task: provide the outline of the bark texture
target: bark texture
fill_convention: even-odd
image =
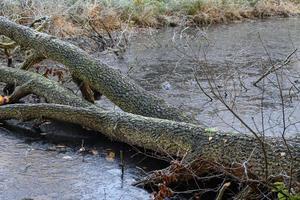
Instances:
[[[38,54],[61,63],[68,67],[73,76],[85,82],[93,87],[97,91],[109,98],[114,103],[119,106],[123,110],[132,113],[138,114],[151,117],[155,117],[169,119],[179,121],[191,121],[180,110],[169,105],[162,99],[146,91],[127,76],[122,74],[117,70],[111,68],[105,64],[95,60],[85,52],[76,46],[52,36],[38,32],[30,28],[16,24],[3,17],[0,17],[0,34],[7,36],[23,47],[30,49],[34,49]]]
[[[216,133],[206,132],[203,127],[187,123],[173,121],[147,117],[126,113],[106,111],[88,102],[66,89],[56,82],[34,73],[17,69],[0,67],[0,80],[7,83],[15,82],[16,84],[25,86],[27,93],[34,93],[46,98],[49,103],[54,103],[56,104],[20,105],[0,106],[0,119],[16,118],[25,120],[42,117],[69,122],[76,123],[94,130],[98,131],[115,140],[160,152],[160,153],[178,156],[188,155],[188,160],[201,156],[228,165],[235,163],[245,163],[257,173],[263,174],[264,170],[264,158],[262,150],[259,144],[255,138],[247,135],[238,134]],[[267,153],[270,173],[288,172],[290,165],[290,160],[289,155],[285,146],[280,138],[267,138],[266,143]],[[296,159],[293,163],[293,169],[300,169],[300,138],[293,138],[288,141],[294,157]]]
[[[38,74],[32,72],[26,71],[19,69],[3,67],[0,66],[0,81],[3,82],[19,86],[23,86],[23,90],[27,90],[27,93],[31,93],[40,96],[45,97],[49,103],[65,104],[66,105],[86,107],[93,105],[84,100],[79,96],[76,95],[71,91],[60,86],[60,84],[55,81],[46,78]]]
[[[106,111],[96,108],[91,109],[54,104],[29,104],[23,105],[13,104],[0,107],[0,119],[6,119],[15,118],[23,120],[27,120],[37,118],[46,118],[76,123],[102,133],[112,139],[159,152],[163,154],[176,155],[181,157],[187,154],[187,161],[190,161],[200,156],[209,160],[219,162],[227,166],[238,163],[244,163],[248,170],[260,175],[264,175],[264,159],[262,151],[256,140],[251,136],[239,134],[213,133],[206,132],[202,127],[184,122],[178,122],[162,119],[145,117],[123,112]],[[271,174],[278,174],[282,172],[288,172],[290,168],[290,159],[285,146],[283,144],[281,139],[277,138],[266,138],[267,146],[266,148],[269,164],[269,169]],[[289,143],[294,159],[292,166],[296,171],[300,169],[300,138],[293,138]]]
[[[106,111],[82,99],[56,82],[34,73],[18,69],[0,67],[0,81],[21,86],[25,94],[33,93],[45,97],[50,104],[36,104],[8,105],[0,107],[0,119],[7,119],[14,118],[25,120],[36,118],[46,118],[75,123],[100,132],[113,139],[133,145],[174,156],[186,157],[188,162],[199,156],[229,166],[235,163],[239,163],[245,167],[245,171],[250,170],[264,175],[265,163],[263,151],[255,138],[250,135],[206,132],[203,127],[196,125],[179,121],[188,120],[178,110],[171,107],[162,100],[147,92],[127,77],[103,64],[95,61],[83,51],[72,45],[50,36],[13,23],[0,16],[0,33],[11,38],[21,45],[34,50],[44,57],[58,61],[68,66],[74,76],[85,82],[108,97],[124,110],[135,114],[120,112]],[[266,151],[270,174],[277,174],[290,171],[290,166],[296,170],[300,170],[300,138],[291,138],[288,142],[293,159],[289,157],[290,155],[281,138],[266,138]]]

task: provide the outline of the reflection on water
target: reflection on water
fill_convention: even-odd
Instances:
[[[80,147],[80,145],[70,148],[62,152],[50,150],[53,145],[46,142],[38,141],[27,141],[23,138],[15,135],[6,130],[1,129],[0,134],[1,139],[0,148],[0,200],[11,200],[13,199],[20,200],[24,198],[31,198],[35,200],[48,200],[61,199],[65,200],[100,199],[137,199],[141,200],[146,199],[150,199],[150,194],[142,189],[131,186],[131,185],[139,175],[139,170],[132,165],[127,164],[123,181],[121,178],[121,171],[118,160],[110,161],[106,159],[106,153],[105,146],[114,146],[105,140],[105,145],[97,146],[98,155],[87,155],[83,157],[80,153],[76,152]]]
[[[200,90],[194,78],[195,69],[202,87],[209,93],[209,86],[207,80],[207,74],[212,75],[221,94],[228,103],[235,97],[235,109],[243,119],[255,129],[254,120],[257,127],[261,131],[261,105],[263,105],[263,112],[266,132],[270,135],[279,135],[282,131],[282,116],[280,95],[274,73],[265,80],[265,90],[253,87],[252,83],[262,75],[271,66],[270,59],[275,63],[286,58],[294,49],[300,47],[300,18],[290,18],[216,26],[211,27],[206,30],[184,29],[177,28],[173,29],[146,31],[146,33],[141,33],[134,37],[123,61],[108,58],[105,54],[105,61],[125,72],[131,67],[129,75],[147,90],[157,93],[171,103],[181,107],[195,116],[201,122],[210,127],[216,127],[225,131],[237,131],[248,132],[221,104],[216,101],[211,102]],[[299,97],[300,63],[296,56],[300,57],[299,53],[294,56],[291,64],[279,72],[281,86],[284,90],[285,99],[286,123],[289,124],[286,131],[290,134],[299,133],[297,123],[300,119],[300,112],[298,112]],[[204,66],[207,71],[201,70]],[[262,102],[262,92],[264,97]]]

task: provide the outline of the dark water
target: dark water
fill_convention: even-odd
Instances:
[[[235,98],[235,105],[234,110],[254,129],[262,130],[261,115],[262,111],[261,107],[263,103],[264,120],[266,132],[270,135],[280,135],[283,129],[280,95],[278,91],[274,74],[265,79],[265,88],[264,97],[262,102],[262,90],[252,86],[253,82],[270,66],[270,58],[274,63],[283,59],[295,49],[300,47],[300,18],[295,18],[271,20],[263,22],[251,22],[211,27],[206,30],[184,29],[148,30],[133,35],[131,44],[123,59],[119,60],[113,56],[101,53],[94,54],[116,68],[126,73],[146,89],[163,97],[170,103],[182,108],[209,127],[216,127],[221,130],[246,132],[241,123],[237,120],[215,99],[211,102],[200,90],[194,78],[195,73],[200,83],[209,94],[208,73],[215,82],[214,87],[219,89],[221,96],[229,103]],[[120,148],[105,140],[95,146],[99,155],[86,155],[83,162],[83,157],[78,151],[80,144],[70,147],[65,151],[51,151],[53,144],[46,141],[28,139],[1,129],[0,134],[0,199],[7,200],[29,198],[37,200],[60,199],[65,200],[70,199],[150,199],[150,194],[142,189],[131,186],[134,181],[141,176],[141,170],[135,167],[141,162],[137,160],[133,161],[130,156],[126,158],[126,167],[124,179],[122,179],[118,156],[110,162],[107,158],[108,147],[118,155]],[[278,73],[283,91],[286,115],[287,133],[291,135],[299,135],[299,123],[300,119],[298,90],[300,75],[300,63],[295,55],[291,64]],[[258,33],[268,51],[269,57],[262,46]],[[99,101],[102,105],[107,106],[104,101]],[[159,165],[152,161],[151,166]]]
[[[14,134],[6,130],[1,128],[0,133],[1,140],[0,147],[0,200],[20,200],[24,198],[31,198],[35,200],[49,200],[60,199],[64,200],[101,199],[137,199],[141,200],[146,199],[150,199],[150,194],[144,190],[130,185],[139,177],[141,177],[141,170],[138,169],[131,163],[140,164],[141,158],[135,160],[127,156],[125,160],[125,172],[123,180],[121,177],[121,169],[119,165],[118,152],[121,148],[110,142],[102,138],[101,143],[95,145],[94,149],[100,154],[96,155],[83,155],[77,152],[82,145],[74,145],[58,150],[53,150],[57,145],[45,141],[28,138]],[[108,151],[116,153],[116,158],[110,160]],[[129,154],[124,148],[125,154]]]
[[[181,107],[195,117],[200,122],[204,123],[209,127],[214,127],[226,131],[234,131],[249,132],[222,104],[215,99],[211,103],[207,96],[200,90],[194,76],[195,72],[201,86],[209,95],[210,88],[207,79],[215,81],[212,88],[217,88],[229,106],[234,102],[234,110],[240,117],[256,131],[261,133],[263,129],[267,135],[281,135],[283,130],[282,103],[276,77],[274,73],[264,79],[264,84],[260,83],[260,86],[264,85],[264,89],[253,87],[253,82],[259,78],[262,74],[274,64],[285,59],[291,53],[300,46],[300,18],[290,18],[216,26],[205,29],[183,29],[177,28],[171,29],[146,31],[133,36],[129,49],[124,56],[124,60],[118,60],[106,55],[98,55],[111,65],[117,67],[130,76],[146,89],[160,95],[172,104]],[[300,51],[292,56],[291,63],[282,70],[278,70],[279,83],[283,90],[286,131],[286,135],[297,135],[300,129],[298,122],[300,118],[299,105]],[[262,112],[264,117],[264,128],[262,124]]]

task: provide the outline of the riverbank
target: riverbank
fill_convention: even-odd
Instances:
[[[283,0],[279,1],[271,0],[244,0],[240,1],[232,0],[213,1],[203,0],[185,0],[181,1],[173,0],[135,0],[131,1],[125,0],[121,1],[91,0],[86,1],[82,0],[70,0],[40,1],[36,0],[26,1],[12,1],[5,0],[0,3],[0,15],[9,17],[20,23],[25,24],[31,23],[35,19],[44,16],[51,16],[51,26],[50,30],[55,34],[60,36],[79,35],[83,33],[86,27],[91,26],[99,31],[111,31],[124,29],[124,27],[152,27],[156,28],[164,26],[205,26],[213,24],[227,23],[252,19],[261,19],[278,16],[285,17],[297,15],[300,13],[300,4],[299,0]]]
[[[256,80],[264,68],[270,65],[270,61],[273,57],[277,60],[282,56],[286,57],[291,51],[299,45],[297,24],[300,21],[283,21],[277,20],[270,24],[271,20],[268,20],[260,24],[252,23],[245,23],[233,24],[229,26],[215,26],[214,29],[206,32],[208,41],[213,41],[220,45],[213,48],[210,54],[208,51],[204,60],[207,66],[215,76],[219,78],[216,85],[220,94],[224,94],[224,98],[236,100],[241,106],[242,110],[235,103],[235,107],[243,115],[250,117],[248,122],[252,124],[255,118],[254,114],[258,114],[257,119],[261,118],[260,114],[266,116],[270,116],[268,121],[275,122],[277,126],[282,127],[276,122],[277,117],[275,112],[277,109],[280,118],[280,108],[287,106],[284,110],[289,117],[287,126],[283,125],[285,134],[290,131],[290,127],[298,124],[295,116],[296,123],[290,121],[297,113],[297,107],[292,107],[294,103],[299,106],[297,102],[298,90],[291,90],[295,87],[297,89],[298,79],[296,75],[297,67],[293,68],[287,67],[294,77],[282,76],[283,81],[289,78],[291,85],[284,85],[278,81],[278,85],[282,86],[282,94],[289,95],[286,99],[279,99],[282,97],[276,95],[278,89],[272,80],[264,82],[265,91],[251,88],[253,80]],[[207,96],[203,96],[198,87],[203,86],[207,91],[207,77],[201,77],[204,73],[196,74],[194,68],[198,69],[199,62],[194,63],[194,57],[190,58],[198,47],[202,45],[201,38],[195,37],[203,34],[194,34],[199,30],[179,31],[183,34],[174,34],[174,30],[169,29],[169,32],[161,33],[157,37],[153,37],[153,34],[143,36],[139,35],[134,42],[130,40],[130,45],[122,59],[118,60],[119,64],[111,65],[123,69],[134,79],[144,88],[163,97],[174,98],[169,102],[176,104],[180,107],[187,105],[189,102],[194,101],[193,105],[199,110],[189,109],[195,111],[198,118],[202,121],[205,116],[204,108],[212,108],[211,111],[217,111],[213,107],[209,107]],[[68,191],[78,185],[79,189],[89,194],[96,190],[93,186],[92,181],[88,181],[89,185],[82,184],[88,178],[100,177],[101,174],[94,173],[92,169],[83,166],[78,163],[81,159],[71,154],[60,155],[58,162],[63,159],[70,161],[74,156],[77,162],[73,162],[69,165],[51,165],[56,171],[50,171],[50,177],[57,179],[57,168],[62,169],[63,174],[69,173],[66,169],[75,170],[76,178],[77,173],[82,170],[88,174],[83,174],[83,178],[79,176],[80,181],[68,182],[72,187]],[[210,187],[205,181],[201,181],[211,174],[200,175],[196,174],[192,181],[199,177],[201,185],[197,183],[195,190],[193,190],[192,185],[184,181],[184,185],[190,187],[186,189],[176,188],[172,189],[176,194],[184,191],[195,191],[195,198],[201,198],[214,188],[225,188],[229,185],[223,181],[230,180],[230,186],[236,189],[228,188],[226,192],[231,196],[235,196],[238,199],[242,199],[240,194],[245,191],[237,191],[238,186],[233,183],[237,181],[221,176],[221,180],[212,180],[215,184]],[[44,179],[45,173],[41,174],[35,173],[34,168],[29,165],[25,165],[24,171],[32,172],[38,175]],[[161,186],[156,196],[157,197],[165,191],[169,192],[169,187],[171,184]],[[265,127],[269,131],[268,124],[262,123],[255,127],[259,132],[260,126],[266,135]],[[42,166],[36,170],[45,171],[44,166],[49,167],[47,159],[45,163],[38,161]],[[164,176],[164,173],[161,177],[167,180],[183,180],[173,176]],[[177,160],[171,164],[171,169],[180,169]],[[52,190],[64,194],[64,191],[57,190],[56,185],[46,187]],[[270,54],[267,59],[261,56],[265,54],[264,45]],[[36,181],[34,183],[27,181],[32,189],[33,184],[41,185],[43,182]],[[227,123],[232,121],[222,115],[222,119]],[[208,123],[211,130],[216,130],[215,126],[211,123]],[[44,159],[52,156],[47,154],[36,160]],[[199,86],[194,80],[195,75],[200,81]],[[96,182],[96,187],[98,184],[107,185],[106,182]],[[178,49],[184,49],[183,55],[179,54]],[[208,117],[214,121],[221,115],[217,115],[217,117]],[[107,190],[103,188],[104,192],[100,193],[105,197]],[[274,198],[279,195],[275,194],[271,194],[270,198]],[[217,191],[215,191],[211,199],[215,199]],[[285,101],[284,105],[279,104],[280,100]],[[185,48],[187,44],[191,44],[190,48]],[[253,194],[252,190],[244,193]],[[216,173],[217,178],[223,174]],[[282,190],[278,187],[274,187],[280,192]],[[96,170],[99,170],[99,165],[96,161],[97,166]],[[253,155],[263,155],[259,153],[253,153]],[[73,165],[80,166],[80,168],[72,167]],[[54,195],[53,199],[61,198]],[[246,103],[241,105],[240,100]],[[275,121],[270,118],[275,116]],[[286,155],[285,153],[281,153],[280,156]],[[108,55],[102,55],[107,59]],[[90,173],[93,177],[87,177]],[[104,181],[110,179],[107,176]],[[13,160],[10,156],[8,161]],[[265,193],[270,194],[268,189]],[[238,181],[240,185],[245,184]],[[113,195],[117,192],[111,191]],[[109,188],[114,189],[115,185],[113,186]],[[236,26],[233,30],[231,26]],[[210,141],[215,139],[210,137]],[[16,174],[14,170],[11,174]],[[261,67],[257,64],[258,60]],[[4,150],[8,151],[7,146]],[[114,178],[113,183],[117,182]],[[235,135],[231,131],[231,135]]]

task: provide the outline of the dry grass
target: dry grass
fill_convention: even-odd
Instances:
[[[265,1],[263,0],[257,2],[254,7],[249,6],[231,5],[223,7],[219,7],[208,4],[204,5],[201,10],[200,10],[192,16],[192,20],[189,21],[195,23],[198,25],[203,25],[221,23],[226,23],[234,21],[239,21],[247,19],[261,19],[273,16],[278,16],[287,17],[291,15],[298,15],[300,12],[300,6],[291,2],[281,2],[279,5],[277,1],[269,0]]]
[[[79,35],[83,33],[86,27],[91,25],[97,28],[98,31],[117,30],[121,28],[124,23],[135,26],[150,27],[158,27],[164,25],[190,25],[192,24],[203,25],[219,23],[225,23],[233,21],[248,19],[264,18],[272,16],[286,16],[300,14],[300,4],[299,0],[122,0],[118,1],[114,0],[51,0],[46,1],[34,0],[2,0],[0,3],[0,15],[8,17],[22,24],[27,24],[39,17],[47,15],[52,17],[51,24],[49,29],[51,33],[63,37],[71,35]]]

